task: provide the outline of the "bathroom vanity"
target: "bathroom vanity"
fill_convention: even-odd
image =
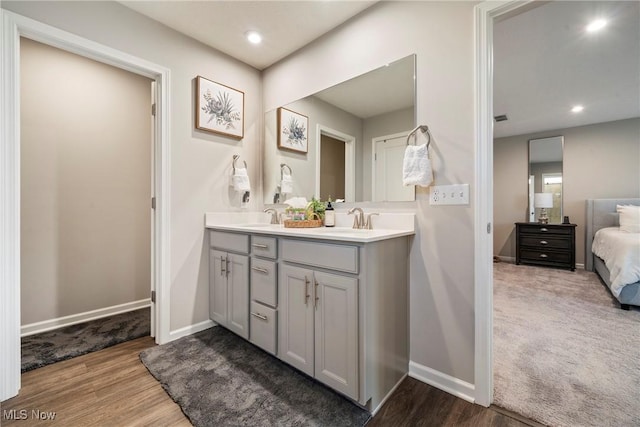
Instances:
[[[206,224],[209,241],[210,265],[210,318],[287,363],[374,412],[408,372],[408,260],[410,239],[413,234],[413,214],[402,214],[402,221],[386,220],[401,226],[396,229],[357,230],[346,227],[303,229],[291,229],[269,224],[227,224],[208,215]]]

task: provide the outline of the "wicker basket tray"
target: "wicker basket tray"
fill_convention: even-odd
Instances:
[[[319,219],[312,220],[284,220],[284,228],[315,228],[323,226],[323,221]]]

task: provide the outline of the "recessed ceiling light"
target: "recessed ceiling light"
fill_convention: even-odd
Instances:
[[[262,37],[258,32],[254,31],[249,31],[245,33],[245,34],[248,41],[253,44],[257,44],[261,43],[262,39]]]
[[[576,113],[582,112],[584,109],[585,108],[581,105],[577,105],[573,107],[572,106],[571,112]]]
[[[607,21],[603,19],[599,19],[592,21],[586,28],[587,32],[595,32],[605,27],[607,23]]]

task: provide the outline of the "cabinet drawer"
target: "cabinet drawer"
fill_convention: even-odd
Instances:
[[[251,287],[251,299],[275,307],[277,304],[277,287],[276,266],[275,262],[253,258],[252,258],[250,279]]]
[[[521,241],[522,246],[528,246],[543,250],[546,248],[563,249],[571,249],[571,240],[566,238],[561,238],[549,236],[530,236],[522,236]]]
[[[252,254],[258,256],[274,259],[276,258],[277,252],[276,250],[277,246],[276,239],[273,237],[255,236],[251,236],[251,246]]]
[[[522,233],[542,235],[556,234],[563,235],[570,235],[573,231],[572,227],[563,226],[543,225],[528,224],[526,225],[520,225],[520,232]]]
[[[571,253],[568,251],[550,251],[527,249],[521,249],[521,261],[533,261],[538,262],[561,263],[566,264],[572,261]]]
[[[224,250],[248,254],[249,252],[249,236],[245,234],[218,231],[212,230],[210,233],[210,246]]]
[[[250,319],[250,341],[268,352],[275,355],[276,353],[277,311],[274,309],[253,301],[251,302]]]
[[[281,242],[281,254],[283,260],[307,265],[315,267],[319,267],[356,274],[359,272],[358,257],[358,246],[341,245],[292,240],[283,240]]]

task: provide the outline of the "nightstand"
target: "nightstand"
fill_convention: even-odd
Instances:
[[[514,224],[516,225],[516,264],[526,264],[564,268],[575,271],[575,232],[576,224],[548,224],[519,222]]]

